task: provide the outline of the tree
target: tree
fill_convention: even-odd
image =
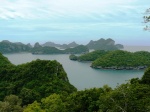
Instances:
[[[143,29],[146,30],[150,31],[150,25],[148,24],[150,21],[150,8],[146,10],[144,14],[146,15],[142,18],[144,18],[144,23],[146,23],[147,24],[145,28]]]
[[[66,110],[65,106],[60,96],[60,95],[53,93],[55,94],[53,94],[48,97],[44,98],[41,100],[42,104],[42,106],[46,112],[67,112],[64,110]]]
[[[45,112],[45,111],[41,109],[41,104],[36,101],[32,102],[34,103],[28,105],[24,110],[23,112]]]
[[[3,102],[0,102],[0,112],[22,112],[23,110],[21,106],[22,99],[21,101],[21,98],[20,100],[18,96],[14,95],[10,95],[5,97]]]
[[[150,68],[148,68],[145,72],[141,80],[141,81],[143,84],[147,84],[150,85]]]

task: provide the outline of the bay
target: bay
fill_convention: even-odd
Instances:
[[[141,78],[144,72],[143,70],[108,70],[94,69],[90,67],[91,63],[84,63],[75,61],[71,61],[69,58],[69,54],[50,55],[34,55],[30,53],[17,53],[13,54],[4,54],[12,63],[16,65],[32,61],[33,60],[39,59],[46,60],[56,60],[62,64],[68,76],[70,83],[75,86],[78,90],[84,90],[85,88],[102,87],[106,84],[113,88],[117,86],[119,84],[125,83],[132,78],[136,78],[137,77]]]

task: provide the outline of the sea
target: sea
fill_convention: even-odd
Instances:
[[[69,59],[69,54],[64,54],[40,55],[34,55],[30,53],[14,53],[12,54],[4,54],[13,64],[17,65],[25,63],[30,62],[37,59],[46,60],[56,60],[62,64],[65,71],[66,72],[69,79],[69,82],[73,85],[79,90],[83,90],[93,88],[99,88],[105,86],[103,85],[107,85],[113,88],[124,83],[128,83],[132,78],[140,78],[143,76],[144,72],[144,70],[112,70],[96,69],[90,68],[91,62],[83,62],[73,61]],[[124,46],[124,50],[132,52],[141,51],[141,50],[148,51],[150,52],[150,46]]]

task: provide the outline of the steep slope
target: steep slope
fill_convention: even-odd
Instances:
[[[67,75],[63,68],[61,64],[56,61],[37,60],[29,63],[24,64],[7,68],[0,68],[0,91],[0,100],[1,100],[7,95],[13,94],[19,96],[23,101],[23,105],[25,105],[31,103],[35,100],[39,101],[41,98],[46,97],[53,93],[63,93],[61,92],[71,93],[74,91],[76,91],[76,88],[69,83]]]

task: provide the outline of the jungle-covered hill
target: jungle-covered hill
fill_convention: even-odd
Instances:
[[[84,61],[92,61],[91,67],[95,68],[106,69],[114,69],[118,70],[125,69],[144,69],[150,66],[150,52],[144,51],[130,52],[121,50],[109,51],[99,50],[98,50],[78,56],[72,54],[69,58],[76,61],[76,60],[81,62]]]
[[[100,57],[94,61],[93,61],[91,66],[95,68],[99,68],[114,69],[144,69],[150,66],[150,52],[145,51],[141,51],[135,52],[134,53],[126,51],[118,50],[116,51],[112,51],[101,57]]]
[[[76,88],[70,84],[68,79],[67,75],[62,66],[59,62],[55,61],[39,60],[40,59],[30,62],[31,63],[22,64],[17,66],[13,65],[9,62],[7,58],[6,58],[0,54],[0,60],[2,60],[3,60],[3,64],[2,61],[1,61],[0,66],[0,100],[4,99],[4,97],[11,94],[19,96],[22,100],[24,105],[31,103],[36,100],[39,101],[44,97],[46,97],[54,93],[63,93],[63,92],[67,93],[71,93],[77,90],[76,89]]]

